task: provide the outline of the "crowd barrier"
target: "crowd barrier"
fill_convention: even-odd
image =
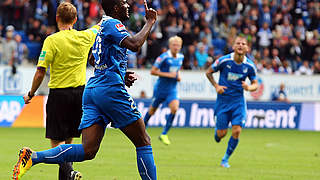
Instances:
[[[320,75],[305,76],[289,75],[280,74],[268,75],[258,74],[259,87],[258,90],[251,93],[245,92],[246,99],[250,101],[270,101],[272,92],[279,88],[280,83],[285,84],[288,97],[290,101],[297,102],[304,102],[309,101],[316,102],[320,102]],[[204,71],[182,71],[181,74],[182,79],[180,83],[178,83],[178,91],[181,99],[206,100],[216,100],[216,92],[215,90],[207,79]],[[36,67],[18,67],[17,73],[13,75],[9,66],[0,66],[0,95],[9,94],[24,94],[30,89],[33,77],[36,70]],[[140,97],[140,93],[144,91],[147,97],[151,98],[153,91],[153,86],[156,81],[157,77],[150,75],[150,70],[133,70],[137,73],[138,78],[133,87],[128,89],[131,95],[135,98]],[[44,84],[43,82],[41,88],[38,92],[45,94],[48,92],[46,84],[48,78],[46,78]],[[87,79],[93,75],[93,68],[88,68],[87,73]],[[218,79],[219,74],[214,74],[214,78]]]
[[[307,103],[292,103],[270,102],[247,102],[248,107],[247,116],[246,128],[266,128],[289,129],[309,130],[314,131],[320,131],[320,103],[313,102]],[[5,96],[0,96],[0,126],[11,127],[44,127],[46,114],[45,113],[46,96],[36,96],[29,105],[24,105],[22,96]],[[174,127],[207,128],[211,128],[215,127],[214,110],[215,101],[203,100],[181,100],[179,109],[174,120],[173,125]],[[165,118],[170,112],[169,108],[161,105],[149,122],[149,126],[154,127],[164,126],[166,122]],[[147,112],[151,99],[135,99],[137,107],[143,115]]]

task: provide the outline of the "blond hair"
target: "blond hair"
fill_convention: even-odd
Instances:
[[[181,37],[177,36],[172,36],[174,37],[170,37],[169,39],[169,43],[170,45],[173,41],[177,41],[181,44],[179,45],[182,45],[183,41]]]
[[[77,12],[76,7],[72,4],[68,2],[63,2],[58,6],[56,15],[60,18],[61,23],[66,24],[72,24],[76,18],[77,16]]]

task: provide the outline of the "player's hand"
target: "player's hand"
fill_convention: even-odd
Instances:
[[[28,92],[28,93],[23,96],[23,97],[25,104],[29,104],[33,96],[34,95],[30,96],[29,93],[31,92]]]
[[[176,79],[179,83],[181,81],[181,77],[180,72],[179,70],[176,74]]]
[[[136,77],[134,72],[130,71],[127,71],[125,75],[125,79],[124,77],[125,81],[125,85],[130,88],[137,79],[137,77]]]
[[[216,92],[219,94],[225,93],[224,92],[224,90],[228,88],[225,86],[220,86],[219,84],[216,88]]]
[[[155,22],[157,18],[157,13],[154,9],[150,8],[148,8],[146,0],[144,0],[145,14],[145,19],[146,17],[147,21],[151,21],[152,23],[156,23]]]
[[[249,85],[244,81],[242,81],[242,86],[244,90],[248,91],[249,89]]]

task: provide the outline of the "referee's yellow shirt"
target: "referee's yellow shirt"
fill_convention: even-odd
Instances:
[[[73,29],[60,31],[47,37],[44,42],[41,53],[39,57],[38,63],[37,67],[43,67],[47,69],[50,65],[50,80],[48,84],[49,88],[59,88],[76,87],[80,86],[85,85],[86,79],[86,67],[88,55],[90,49],[94,43],[96,35],[100,27],[96,25],[91,28],[83,31],[78,31]]]

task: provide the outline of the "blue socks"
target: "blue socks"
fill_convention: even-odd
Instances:
[[[175,114],[171,114],[171,113],[168,115],[167,116],[166,121],[167,119],[166,124],[162,133],[164,135],[166,135],[170,129],[172,125],[173,119],[174,121]]]
[[[239,139],[234,139],[233,136],[231,136],[228,142],[228,145],[227,150],[222,160],[224,161],[228,161],[229,158],[237,146],[239,141]]]
[[[145,126],[147,127],[148,122],[151,116],[149,113],[149,111],[148,111],[145,116],[144,118]]]
[[[33,165],[40,163],[55,164],[61,164],[65,162],[80,162],[84,160],[84,149],[82,145],[83,144],[63,144],[51,149],[43,151],[35,152],[33,153],[32,158]]]
[[[156,172],[156,167],[154,161],[153,155],[152,148],[149,144],[148,146],[145,146],[136,148],[137,158],[137,163],[140,176],[142,180],[155,180],[157,179]]]

